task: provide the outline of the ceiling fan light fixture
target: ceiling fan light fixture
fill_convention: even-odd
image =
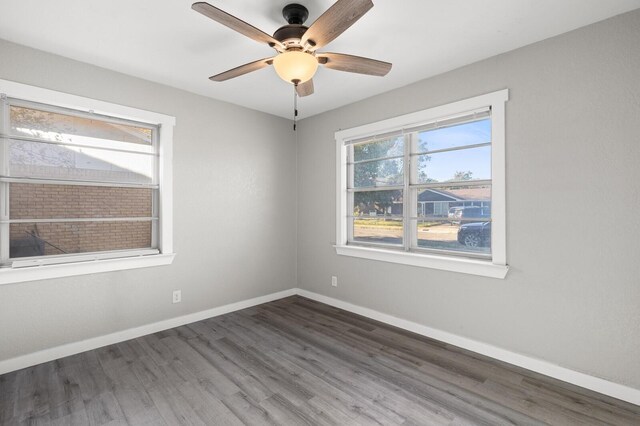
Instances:
[[[287,51],[276,56],[273,60],[273,65],[279,77],[289,83],[303,83],[311,79],[314,75],[318,67],[317,58],[311,54],[300,51]]]

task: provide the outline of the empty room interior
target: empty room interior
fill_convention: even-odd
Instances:
[[[79,1],[0,0],[0,425],[640,425],[640,0],[337,0]]]

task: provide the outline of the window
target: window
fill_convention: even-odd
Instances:
[[[502,278],[506,275],[504,148],[504,105],[508,96],[508,90],[501,91],[336,133],[338,166],[337,233],[336,249],[339,254]]]
[[[0,283],[20,281],[170,263],[173,257],[171,231],[171,145],[173,118],[161,115],[0,80]]]

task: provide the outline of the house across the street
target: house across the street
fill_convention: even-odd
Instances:
[[[491,203],[491,191],[490,187],[484,186],[470,187],[456,189],[426,189],[418,193],[417,217],[422,217],[426,216],[433,217],[447,217],[450,209],[456,207],[487,207],[490,211]],[[395,199],[391,208],[391,214],[402,214],[402,207],[403,203],[402,199]]]

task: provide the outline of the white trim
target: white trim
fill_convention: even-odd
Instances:
[[[0,375],[64,357],[132,339],[209,318],[225,314],[250,307],[297,294],[295,289],[289,289],[283,291],[253,298],[186,315],[165,320],[85,340],[74,342],[5,360],[0,362]]]
[[[160,189],[158,192],[158,213],[159,217],[158,232],[158,246],[161,252],[166,253],[173,253],[173,147],[173,128],[174,124],[166,123],[167,124],[160,123],[159,138],[159,160],[158,165],[159,169],[158,174]]]
[[[0,79],[0,93],[4,93],[9,97],[44,104],[108,116],[155,125],[159,124],[169,126],[175,126],[175,117],[153,112],[83,97],[34,86],[24,84],[6,80]]]
[[[158,248],[161,254],[151,256],[81,262],[16,270],[0,269],[0,284],[3,284],[92,273],[170,264],[173,259],[173,174],[172,170],[173,156],[173,128],[176,122],[175,117],[74,95],[10,81],[0,79],[0,94],[20,100],[80,111],[142,123],[158,127],[159,141],[159,193]]]
[[[403,264],[498,278],[505,278],[508,269],[506,251],[506,224],[505,103],[509,97],[508,88],[498,91],[404,115],[348,129],[337,131],[335,134],[336,148],[336,237],[335,246],[337,254]],[[492,109],[492,159],[492,258],[490,262],[454,256],[437,256],[412,252],[397,252],[381,249],[348,246],[348,203],[346,167],[348,142],[373,135],[387,134],[398,129],[412,129],[427,123],[488,107]],[[405,193],[406,198],[411,193]]]
[[[505,106],[504,102],[497,102],[492,105],[491,121],[492,129],[492,143],[491,147],[492,161],[491,207],[492,227],[491,232],[492,250],[492,260],[494,264],[501,265],[507,265],[506,250],[506,167],[505,144]]]
[[[95,252],[90,252],[78,254],[63,254],[15,258],[12,262],[10,267],[14,268],[40,266],[68,263],[74,263],[98,260],[145,256],[159,254],[159,250],[148,248],[146,249],[122,250]]]
[[[50,265],[10,268],[0,268],[0,285],[72,276],[91,274],[112,271],[133,269],[157,266],[168,265],[172,263],[175,256],[173,253],[164,253],[160,254],[129,257],[123,257],[112,259],[96,259],[79,262],[73,262]],[[82,259],[87,256],[81,256]]]
[[[336,138],[336,177],[336,238],[335,245],[346,245],[348,238],[348,234],[347,215],[348,211],[347,204],[347,167],[345,166],[347,163],[347,146],[344,145],[343,141]]]
[[[417,253],[392,250],[387,250],[376,247],[368,247],[349,245],[344,245],[340,246],[336,245],[335,248],[338,255],[342,255],[386,262],[457,272],[494,278],[504,279],[508,271],[508,266],[504,265],[497,265],[489,261],[448,255],[439,256],[439,255]]]
[[[10,225],[4,221],[9,220],[9,210],[8,206],[9,198],[9,185],[0,180],[0,257],[0,263],[9,259],[10,251],[10,242],[8,238],[1,238],[1,236],[10,234]],[[0,94],[0,133],[4,134],[8,133],[10,113],[7,107],[8,103],[6,97]],[[2,138],[0,138],[0,176],[7,174],[8,164],[8,143]]]
[[[640,389],[633,388],[573,370],[542,360],[514,352],[482,342],[430,327],[367,308],[302,289],[297,289],[298,295],[363,316],[446,343],[517,366],[569,383],[634,404],[640,405]]]
[[[461,113],[475,110],[495,104],[507,102],[508,98],[508,89],[503,89],[498,91],[451,103],[383,120],[376,122],[338,131],[335,134],[336,139],[347,141],[365,137],[371,135],[376,135],[390,132],[398,129],[411,128],[419,126],[429,122],[452,117]]]

